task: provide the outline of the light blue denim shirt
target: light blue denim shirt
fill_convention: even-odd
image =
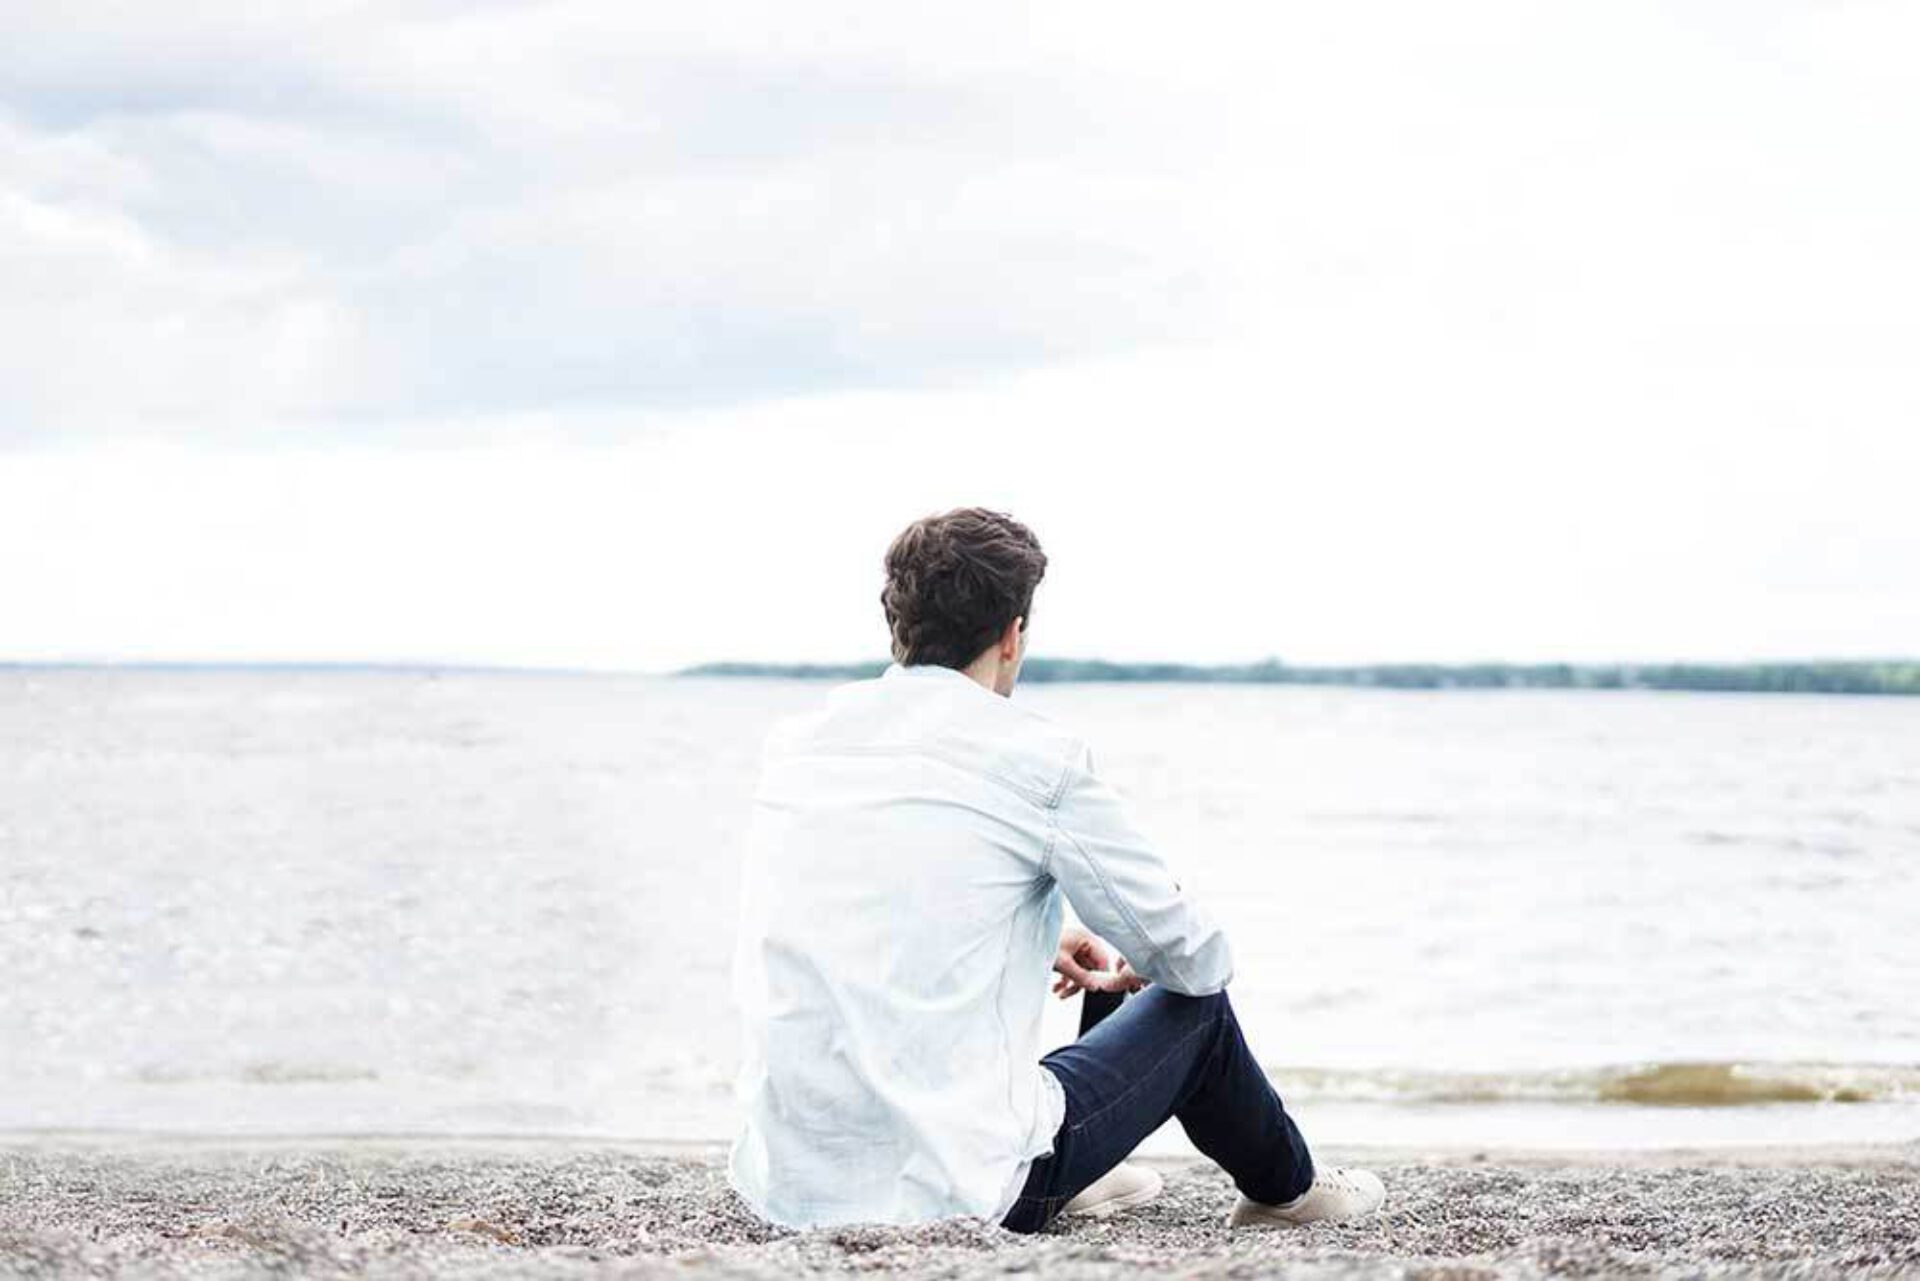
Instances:
[[[1191,995],[1226,986],[1233,965],[1223,932],[1177,883],[1155,849],[1134,827],[1118,794],[1095,773],[1085,742],[1046,718],[946,667],[892,665],[880,677],[837,686],[819,711],[779,723],[766,741],[745,859],[733,984],[744,1027],[737,1093],[745,1121],[728,1163],[731,1184],[764,1219],[794,1227],[857,1222],[907,1223],[966,1213],[998,1220],[1012,1205],[1032,1159],[1049,1153],[1065,1107],[1059,1084],[1038,1062],[1041,1019],[1066,898],[1080,919],[1151,981]]]

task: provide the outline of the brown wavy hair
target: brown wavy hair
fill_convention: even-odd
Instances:
[[[904,666],[935,665],[963,669],[995,642],[1014,618],[1029,619],[1033,595],[1045,572],[1047,558],[1031,530],[1006,514],[971,506],[916,520],[893,540],[885,556],[886,583],[880,598],[891,633],[893,657]]]

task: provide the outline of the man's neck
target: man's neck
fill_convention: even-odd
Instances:
[[[996,650],[989,653],[976,660],[966,668],[960,669],[962,673],[990,692],[998,694],[1002,692],[998,685],[1005,669]]]

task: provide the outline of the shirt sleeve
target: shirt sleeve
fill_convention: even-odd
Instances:
[[[1224,989],[1232,975],[1232,957],[1225,934],[1200,904],[1180,886],[1152,843],[1135,827],[1122,797],[1092,770],[1091,753],[1082,745],[1062,782],[1060,797],[1053,811],[1054,828],[1047,868],[1085,926],[1115,946],[1135,970],[1155,983],[1186,995],[1205,995]]]

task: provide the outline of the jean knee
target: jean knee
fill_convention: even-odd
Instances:
[[[1232,1011],[1224,989],[1209,993],[1194,995],[1179,993],[1158,985],[1148,987],[1142,995],[1152,995],[1172,1016],[1196,1022],[1213,1022],[1232,1019]]]
[[[1231,1013],[1226,992],[1222,990],[1202,994],[1182,997],[1210,1018],[1219,1018]]]

